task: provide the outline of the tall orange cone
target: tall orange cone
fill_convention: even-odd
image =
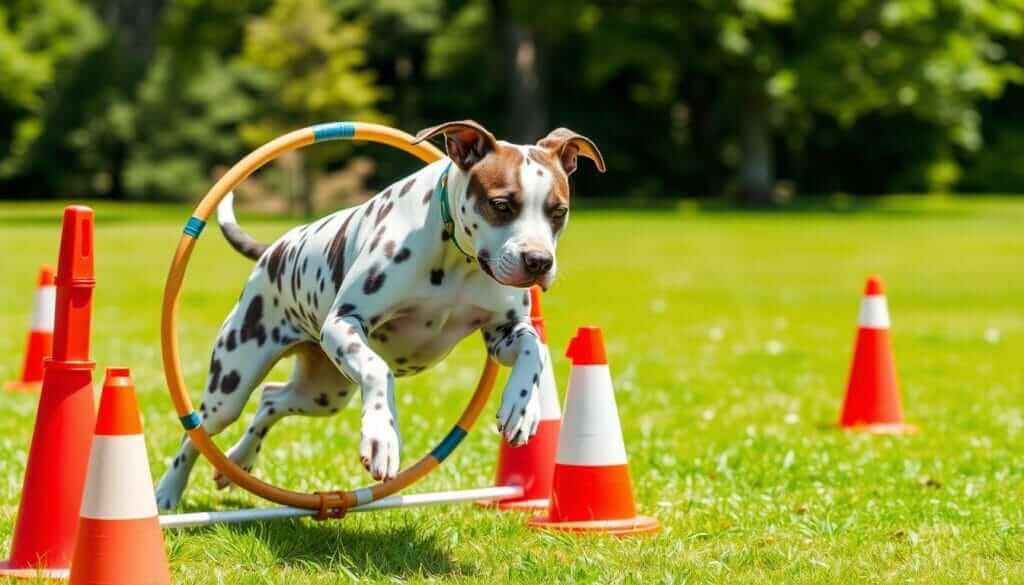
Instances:
[[[873,275],[868,278],[860,310],[858,334],[840,424],[843,428],[864,430],[881,433],[899,433],[916,431],[916,427],[904,423],[901,403],[891,342],[889,334],[890,321],[887,303],[880,277]]]
[[[551,499],[547,515],[532,518],[529,522],[530,527],[580,532],[602,532],[622,536],[656,532],[660,526],[654,517],[637,516],[625,449],[601,330],[597,327],[580,327],[565,353],[573,361],[566,401],[565,416],[559,439]]]
[[[53,268],[45,265],[40,268],[33,306],[31,322],[20,380],[6,383],[5,389],[16,390],[39,390],[43,379],[44,369],[43,365],[44,359],[50,357],[52,350],[56,291]]]
[[[106,374],[92,447],[86,484],[81,506],[81,516],[71,569],[70,585],[169,585],[171,581],[152,483],[135,390],[129,368],[109,368]]]
[[[532,324],[540,339],[545,366],[538,382],[538,387],[541,409],[541,420],[536,433],[524,447],[512,447],[502,440],[498,457],[496,486],[515,485],[523,487],[524,493],[522,497],[494,502],[483,502],[479,504],[506,510],[527,510],[546,509],[549,504],[559,434],[561,427],[561,415],[551,356],[548,348],[546,332],[541,306],[540,287],[534,286],[530,290]]]
[[[56,284],[56,300],[53,357],[44,362],[44,376],[9,560],[0,563],[0,576],[66,576],[72,553],[95,418],[93,402],[92,377],[93,362],[89,360],[89,347],[94,281],[93,211],[86,207],[65,207]]]

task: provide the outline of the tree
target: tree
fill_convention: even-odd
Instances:
[[[1024,81],[1021,67],[1009,61],[1003,42],[1024,32],[1024,2],[1020,0],[842,0],[833,3],[810,0],[743,0],[728,3],[715,0],[699,0],[685,4],[653,4],[632,1],[593,10],[597,34],[590,35],[594,58],[590,70],[592,82],[605,83],[629,67],[643,71],[653,99],[667,105],[686,92],[680,86],[713,80],[725,115],[734,117],[740,194],[748,205],[768,204],[775,180],[776,154],[780,128],[787,134],[807,131],[809,117],[823,113],[849,129],[860,118],[872,112],[904,111],[947,130],[951,144],[970,150],[981,146],[977,100],[998,97],[1007,84]],[[722,146],[728,159],[730,140]],[[729,119],[719,124],[728,129]]]
[[[48,104],[60,86],[59,72],[72,66],[103,41],[104,31],[100,22],[88,8],[76,0],[13,0],[0,6],[0,178],[8,178],[24,172],[31,150],[44,131]]]
[[[266,14],[250,20],[246,27],[242,51],[236,63],[245,72],[258,107],[254,120],[241,124],[241,137],[251,145],[257,145],[290,130],[322,121],[353,119],[368,121],[386,121],[375,107],[387,94],[377,84],[374,72],[366,68],[368,35],[366,23],[344,19],[321,0],[275,0]],[[307,216],[313,215],[313,165],[323,165],[335,150],[322,148],[298,154],[299,170],[294,187],[298,194],[302,213]]]

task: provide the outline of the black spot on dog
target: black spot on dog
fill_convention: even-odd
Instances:
[[[344,303],[337,308],[336,313],[336,317],[340,318],[349,314],[356,309],[356,306],[350,303]]]
[[[394,258],[394,263],[401,263],[408,259],[412,255],[411,250],[407,247],[403,247]]]
[[[220,379],[222,368],[220,360],[213,358],[211,361],[209,377],[209,382],[207,391],[210,393],[216,392]]]
[[[415,183],[415,178],[411,179],[405,183],[399,193],[398,197],[403,197],[410,191],[412,187]]]
[[[506,314],[506,319],[509,321],[515,321],[517,317],[517,313],[512,309],[510,309]]]
[[[240,383],[240,376],[237,370],[232,370],[231,372],[224,376],[221,385],[221,391],[226,394],[229,394],[235,391],[238,387]]]
[[[543,170],[539,169],[537,171],[537,176],[543,177],[544,175],[544,174]]]
[[[250,302],[243,319],[243,323],[239,331],[240,342],[244,343],[251,339],[255,339],[258,346],[262,346],[266,340],[266,333],[264,325],[262,324],[263,312],[263,300],[261,295],[256,295]]]
[[[345,353],[352,355],[358,353],[361,348],[361,344],[354,342],[348,345],[345,349]]]
[[[274,343],[279,343],[281,338],[280,333],[280,331],[278,327],[274,327],[271,332],[271,339],[272,339]]]
[[[384,245],[383,249],[383,253],[386,258],[391,259],[394,257],[395,251],[397,245],[394,240],[388,240]]]
[[[394,202],[389,202],[385,205],[382,205],[378,211],[376,217],[375,223],[375,227],[380,225],[383,221],[389,215],[392,210],[394,206]]]
[[[479,228],[478,224],[473,222],[472,227],[474,230],[478,230]]]
[[[374,406],[374,410],[378,410],[378,411],[383,409],[383,404],[378,402]]]
[[[369,270],[363,285],[363,292],[367,295],[373,294],[379,291],[382,287],[385,281],[386,275],[383,271],[379,271],[379,267],[377,265],[373,265]]]
[[[376,199],[372,199],[367,206],[364,213],[364,216],[368,217],[372,215],[372,213],[377,201]]]
[[[530,298],[529,293],[524,293],[522,299],[522,305],[525,307],[529,307],[530,303]]]
[[[434,189],[428,189],[424,194],[422,198],[422,202],[425,206],[429,204],[433,198],[434,194]]]
[[[539,380],[539,376],[538,374],[534,374],[533,379],[533,383],[534,385],[538,384]]]
[[[217,342],[217,348],[222,348],[224,344],[224,338],[222,337],[223,338],[219,338]]]
[[[464,231],[466,234],[466,235],[471,237],[472,236],[472,232],[470,231],[468,227],[464,226]]]
[[[283,274],[285,269],[285,260],[288,253],[288,247],[287,242],[283,241],[275,246],[268,257],[267,268],[268,278],[272,284],[277,284],[279,292],[281,290]]]
[[[376,249],[380,242],[385,230],[385,226],[378,229],[378,230],[370,244],[369,251],[372,252]]]
[[[450,240],[451,236],[451,235],[447,229],[442,229],[441,233],[441,237],[442,241],[446,241]]]
[[[326,393],[321,393],[315,400],[316,404],[322,407],[326,407],[330,404]]]
[[[331,271],[331,279],[336,290],[339,288],[343,280],[345,272],[345,260],[344,255],[347,242],[347,230],[354,213],[350,213],[337,232],[328,247],[326,253],[328,265]]]
[[[522,389],[520,393],[520,396],[524,398],[527,396],[528,392],[526,389]]]
[[[440,286],[442,283],[444,275],[444,271],[441,269],[433,269],[430,274],[430,281],[432,285],[436,286]]]

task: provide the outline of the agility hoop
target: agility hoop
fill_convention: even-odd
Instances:
[[[497,375],[498,365],[488,357],[473,395],[457,422],[441,442],[415,464],[401,471],[394,479],[351,491],[332,490],[308,493],[288,490],[260,480],[230,460],[216,444],[202,426],[200,417],[193,408],[183,376],[178,345],[177,313],[184,277],[194,247],[210,215],[225,196],[254,172],[284,153],[317,143],[338,140],[350,140],[380,143],[400,149],[429,164],[444,157],[438,149],[427,143],[412,144],[413,137],[399,130],[375,124],[355,122],[335,122],[317,125],[294,131],[270,141],[249,154],[236,164],[216,182],[199,203],[185,226],[173,258],[164,292],[161,320],[161,346],[165,377],[176,412],[193,444],[208,459],[215,469],[241,488],[262,498],[281,505],[318,511],[317,518],[342,517],[351,508],[363,506],[386,497],[420,480],[440,465],[460,443],[476,421],[488,400]]]

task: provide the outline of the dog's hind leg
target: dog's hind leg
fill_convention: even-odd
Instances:
[[[303,343],[295,348],[296,363],[290,379],[286,384],[266,384],[263,389],[260,405],[245,434],[228,452],[229,458],[248,472],[254,467],[264,439],[273,425],[286,416],[297,414],[308,416],[328,416],[336,413],[347,405],[354,393],[355,384],[339,372],[316,343]],[[230,486],[230,480],[217,472],[215,479],[219,488]]]
[[[280,316],[274,310],[264,311],[263,294],[245,294],[225,322],[212,353],[209,376],[199,411],[204,429],[212,436],[221,432],[239,417],[251,393],[278,359],[292,346],[300,341],[298,330],[289,328],[286,333],[282,333],[283,324],[279,324]],[[159,482],[156,492],[158,506],[165,511],[176,507],[187,484],[189,475],[199,453],[186,434],[168,470]]]

